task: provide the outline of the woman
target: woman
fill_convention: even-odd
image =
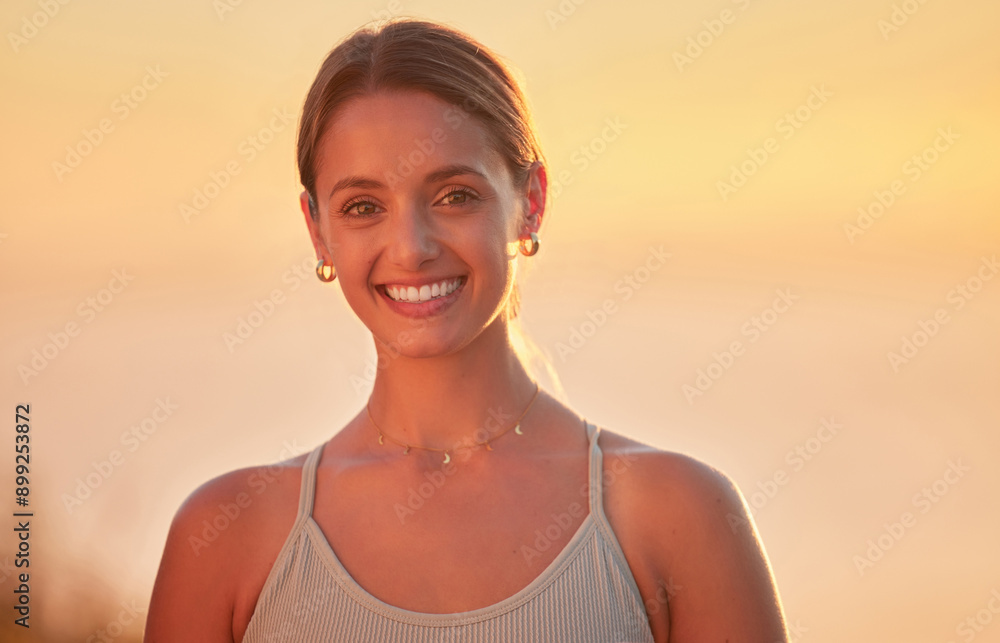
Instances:
[[[465,35],[438,24],[406,20],[356,32],[325,60],[305,102],[297,144],[304,216],[319,262],[320,280],[339,280],[343,295],[374,338],[379,366],[368,404],[347,425],[312,452],[275,467],[237,470],[205,483],[186,500],[172,523],[149,609],[146,641],[740,641],[769,643],[787,640],[781,608],[765,554],[738,489],[721,473],[688,457],[654,449],[593,425],[538,387],[511,343],[518,263],[537,252],[546,203],[546,170],[521,90],[497,56]]]

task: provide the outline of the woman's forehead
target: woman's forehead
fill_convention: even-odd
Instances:
[[[461,109],[428,92],[411,90],[385,90],[374,93],[367,94],[348,100],[340,107],[330,127],[344,129],[362,125],[366,126],[373,122],[384,125],[396,124],[425,129],[452,129],[454,119],[449,115]]]
[[[444,166],[467,165],[496,180],[502,178],[505,167],[484,124],[460,108],[424,92],[384,92],[355,98],[343,105],[334,116],[320,140],[317,162],[317,188],[322,184],[327,190],[343,176],[366,176],[390,184],[412,177],[421,177],[440,170]]]

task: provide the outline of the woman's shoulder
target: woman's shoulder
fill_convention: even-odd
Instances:
[[[182,503],[174,518],[174,523],[187,527],[186,532],[204,527],[205,543],[201,545],[206,549],[216,541],[225,545],[260,526],[255,523],[263,517],[280,518],[282,514],[291,512],[293,518],[297,510],[303,465],[308,454],[303,454],[277,463],[243,467],[220,474],[206,481],[193,490]],[[232,537],[222,538],[227,531]]]
[[[603,457],[603,478],[604,510],[617,533],[622,532],[633,548],[652,566],[659,569],[675,569],[685,559],[708,552],[713,547],[753,548],[752,520],[737,484],[719,469],[691,455],[657,448],[612,431],[602,430],[599,441]],[[741,526],[750,526],[752,530],[736,529]],[[659,580],[669,582],[665,576]]]
[[[651,602],[669,601],[671,613],[684,613],[684,627],[669,626],[679,638],[709,633],[713,639],[733,638],[736,632],[751,632],[753,640],[785,640],[780,603],[774,589],[772,573],[748,507],[735,481],[717,468],[690,455],[658,449],[616,433],[602,430],[599,441],[603,456],[604,508],[643,591],[649,611]]]
[[[262,585],[297,516],[303,464],[308,453],[273,464],[243,467],[215,476],[195,488],[181,504],[172,519],[153,591],[148,619],[151,626],[168,628],[180,611],[190,616],[191,612],[216,619],[201,625],[220,636],[231,636],[233,622],[248,602],[252,605],[256,598],[252,588]]]
[[[301,481],[301,473],[309,452],[277,462],[265,464],[245,466],[219,474],[202,483],[190,493],[181,506],[182,510],[188,507],[195,509],[229,496],[235,496],[245,492],[257,496],[263,496],[268,491],[274,492],[289,488],[289,485],[298,485]]]
[[[711,507],[726,502],[740,504],[742,500],[736,485],[727,475],[717,468],[693,456],[678,452],[660,449],[608,429],[602,429],[599,440],[604,462],[604,483],[606,487],[621,482],[636,502],[652,503],[666,509],[671,508],[676,511],[693,510],[704,507],[707,501]]]

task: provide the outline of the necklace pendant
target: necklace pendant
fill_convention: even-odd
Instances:
[[[446,464],[450,462],[450,455],[446,450],[444,460],[443,459],[443,464]]]
[[[485,444],[484,442],[487,451],[491,451],[493,450],[491,446],[490,442],[486,442]]]
[[[410,447],[411,446],[407,445],[404,450],[403,454],[406,455],[408,455],[410,451]]]
[[[515,427],[514,432],[519,435],[523,435],[522,431],[520,429],[520,424],[518,423]]]
[[[378,441],[379,445],[384,445],[383,436],[380,432],[378,436]]]

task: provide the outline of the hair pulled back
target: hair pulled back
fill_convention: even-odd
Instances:
[[[297,139],[297,158],[300,180],[310,197],[313,217],[317,216],[316,167],[319,142],[340,108],[352,99],[389,90],[425,91],[458,109],[455,119],[474,118],[484,125],[496,150],[506,163],[516,186],[525,186],[532,163],[544,160],[524,94],[507,65],[493,52],[464,33],[442,24],[412,19],[396,19],[385,23],[367,25],[354,32],[332,50],[322,64],[304,102]],[[507,312],[508,320],[516,317],[519,306],[519,293],[515,285]]]

